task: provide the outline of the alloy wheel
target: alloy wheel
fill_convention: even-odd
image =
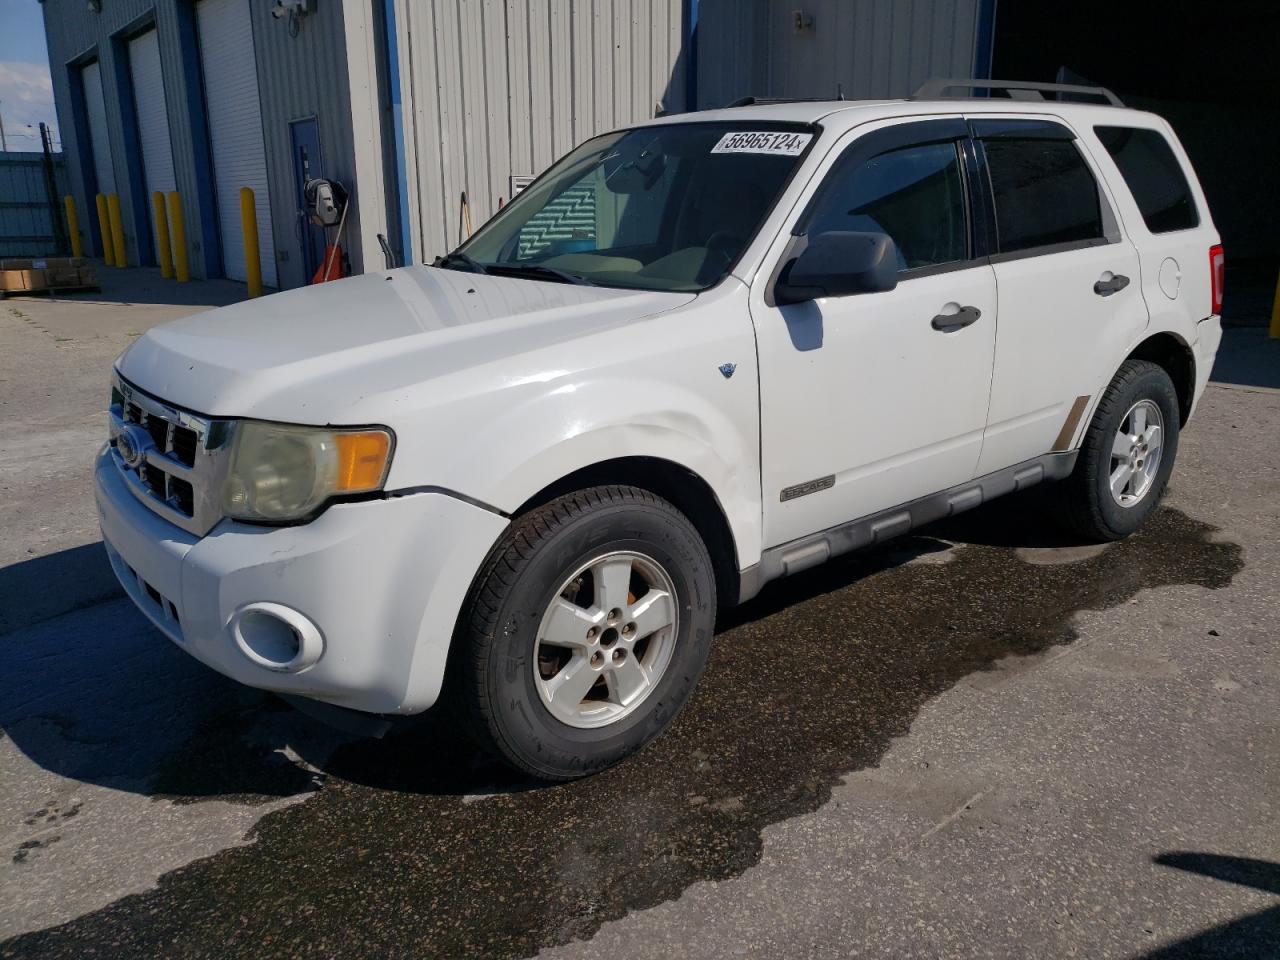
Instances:
[[[654,559],[638,553],[621,551],[595,558],[572,573],[554,594],[538,627],[534,661],[535,681],[542,701],[555,718],[572,727],[595,728],[614,723],[633,712],[655,689],[671,661],[678,630],[679,613],[672,579]]]
[[[1144,499],[1153,486],[1161,464],[1164,430],[1163,416],[1158,405],[1145,399],[1134,404],[1124,416],[1113,440],[1108,484],[1113,500],[1122,507],[1132,507]]]

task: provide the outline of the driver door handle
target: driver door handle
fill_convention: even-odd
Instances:
[[[1123,275],[1115,274],[1108,280],[1098,280],[1094,285],[1093,289],[1096,294],[1103,297],[1107,297],[1124,289],[1130,282],[1129,278]]]
[[[956,313],[935,315],[932,320],[933,329],[943,332],[953,332],[976,322],[981,316],[981,310],[974,306],[963,306]]]

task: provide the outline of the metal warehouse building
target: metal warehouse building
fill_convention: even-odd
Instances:
[[[353,196],[343,241],[355,272],[384,266],[380,234],[401,263],[426,260],[458,243],[464,190],[477,226],[523,183],[584,138],[655,114],[722,105],[741,96],[903,97],[929,76],[989,76],[994,0],[811,0],[688,0],[159,0],[43,0],[55,100],[86,249],[103,252],[93,200],[98,193],[119,195],[129,264],[158,262],[150,195],[177,190],[182,199],[187,254],[193,276],[246,278],[238,191],[254,189],[264,282],[284,288],[303,285],[317,267],[325,237],[302,216],[302,181],[315,175],[340,180]]]

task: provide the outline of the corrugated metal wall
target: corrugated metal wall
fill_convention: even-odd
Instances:
[[[350,190],[355,187],[350,100],[342,4],[331,0],[314,4],[316,12],[302,19],[296,36],[290,36],[287,21],[271,17],[269,2],[251,2],[275,243],[280,286],[295,287],[305,283],[300,237],[290,122],[315,116],[319,126],[324,176],[343,182]],[[358,236],[360,196],[353,196],[345,236]],[[363,271],[358,245],[344,241],[344,247],[351,255],[355,274]]]
[[[697,33],[697,110],[723,106],[745,96],[768,96],[768,0],[700,0]]]
[[[686,110],[686,0],[394,0],[404,115],[406,183],[414,259],[424,259],[453,247],[459,240],[460,196],[466,190],[477,227],[511,194],[511,175],[537,174],[579,142],[599,132],[652,116],[657,102],[670,111]],[[715,107],[748,93],[770,96],[832,96],[840,85],[846,97],[904,96],[928,76],[973,76],[979,7],[988,0],[699,0],[697,107]],[[271,18],[269,2],[251,3],[277,262],[283,286],[303,283],[289,123],[315,115],[320,127],[325,174],[356,188],[347,246],[357,272],[373,243],[368,234],[388,223],[382,173],[385,115],[358,136],[353,135],[353,109],[375,114],[376,85],[368,74],[383,55],[376,37],[376,0],[319,0],[293,36],[287,21]],[[205,143],[199,74],[189,61],[192,0],[111,0],[94,14],[82,0],[43,0],[62,140],[85,234],[95,235],[92,197],[87,189],[73,84],[79,66],[96,57],[101,61],[112,158],[117,170],[130,260],[138,262],[138,230],[146,230],[146,198],[135,204],[126,172],[135,159],[121,106],[119,81],[125,38],[154,20],[159,36],[177,184],[184,198],[193,274],[206,276],[218,263],[215,237],[199,155]],[[360,104],[352,107],[352,69],[360,75]],[[801,31],[792,26],[796,8],[806,17]],[[365,224],[360,224],[361,193],[367,194]]]
[[[701,0],[698,33],[698,107],[718,107],[746,95],[770,97],[836,97],[838,90],[847,99],[905,97],[930,77],[974,77],[981,0]],[[800,30],[795,23],[797,11],[801,18]]]
[[[96,57],[100,60],[113,166],[120,173],[129,168],[117,83],[117,58],[125,54],[110,38],[155,9],[156,25],[160,35],[161,58],[169,104],[170,135],[176,164],[177,187],[186,201],[186,224],[193,274],[203,277],[205,268],[199,208],[191,200],[197,188],[192,156],[191,117],[174,105],[186,102],[187,88],[180,61],[178,25],[172,2],[157,5],[150,0],[111,0],[95,15],[82,0],[43,0],[51,73],[63,150],[68,159],[68,171],[77,205],[81,230],[86,238],[86,250],[98,250],[97,237],[96,213],[84,179],[70,75],[74,63]],[[119,176],[126,244],[130,263],[138,262],[138,231],[150,229],[145,221],[136,224],[127,178]]]
[[[206,229],[199,200],[214,188],[199,175],[195,128],[206,123],[202,113],[191,109],[192,102],[200,103],[199,74],[186,59],[196,54],[182,43],[182,22],[190,22],[193,0],[108,0],[96,14],[81,0],[44,0],[45,22],[59,123],[83,233],[96,235],[96,217],[81,162],[71,76],[75,66],[95,57],[101,61],[111,153],[121,197],[129,262],[139,262],[138,231],[148,229],[145,219],[137,224],[130,184],[122,172],[130,168],[132,150],[121,107],[118,61],[126,55],[124,39],[153,20],[158,32],[177,188],[183,197],[192,274],[209,276],[218,258],[202,248],[217,234]],[[273,18],[266,0],[252,0],[251,9],[270,192],[275,254],[283,287],[305,283],[298,235],[290,127],[291,120],[314,116],[318,119],[326,174],[353,187],[352,127],[342,3],[337,0],[319,0],[292,37],[287,20]],[[359,196],[355,197],[348,223],[349,237],[359,230]],[[362,269],[359,244],[347,244],[356,273]]]
[[[54,154],[54,171],[57,191],[52,209],[49,201],[43,166],[43,154],[35,152],[0,152],[0,257],[32,257],[57,253],[52,215],[55,210],[61,218],[61,197],[69,190],[63,153]]]
[[[460,195],[466,190],[475,227],[495,212],[498,199],[511,197],[510,176],[537,174],[588,136],[652,116],[659,101],[669,110],[685,109],[683,0],[396,0],[397,37],[405,115],[408,186],[415,252],[420,260],[444,252],[459,243]]]

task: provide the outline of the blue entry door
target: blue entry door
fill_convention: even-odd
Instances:
[[[302,252],[305,273],[303,282],[308,284],[321,263],[324,255],[326,240],[324,229],[311,223],[304,196],[304,185],[310,179],[324,176],[317,118],[312,117],[290,122],[295,180],[296,230]]]

